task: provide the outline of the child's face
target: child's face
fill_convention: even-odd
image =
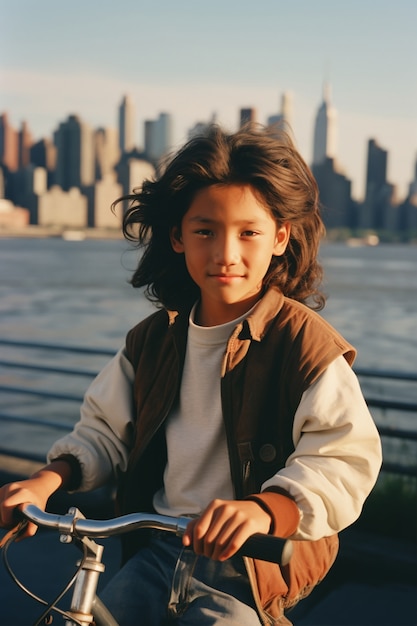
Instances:
[[[179,253],[184,253],[188,271],[201,292],[201,302],[197,322],[202,325],[209,326],[221,324],[234,319],[247,312],[259,298],[262,290],[262,281],[269,267],[272,255],[283,255],[289,238],[290,228],[287,223],[279,228],[268,210],[259,200],[250,185],[234,185],[214,185],[197,192],[188,210],[182,219],[181,232],[172,231],[171,238],[173,249]]]

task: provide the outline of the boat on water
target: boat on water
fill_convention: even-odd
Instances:
[[[70,241],[84,241],[86,237],[86,235],[84,231],[80,230],[67,230],[63,231],[61,236],[63,240]]]
[[[346,244],[350,247],[373,246],[377,246],[380,242],[379,237],[375,234],[370,234],[363,237],[352,237],[347,239]]]

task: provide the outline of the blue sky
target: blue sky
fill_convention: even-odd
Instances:
[[[412,179],[417,151],[417,2],[413,0],[354,0],[344,3],[334,0],[213,0],[206,2],[194,0],[73,0],[0,0],[0,112],[7,111],[15,128],[26,119],[35,137],[50,136],[59,123],[74,112],[93,126],[117,126],[117,107],[126,92],[133,96],[137,110],[137,143],[143,145],[143,120],[157,118],[160,112],[169,112],[173,115],[175,143],[179,144],[186,139],[186,131],[198,120],[206,121],[216,112],[218,120],[232,130],[237,128],[239,109],[246,106],[256,107],[260,123],[279,110],[282,93],[289,90],[293,96],[293,128],[298,147],[307,161],[311,162],[314,118],[321,102],[324,81],[331,83],[333,104],[338,112],[337,162],[353,182],[354,196],[362,197],[366,164],[367,140],[373,138],[388,151],[388,177],[402,196]]]

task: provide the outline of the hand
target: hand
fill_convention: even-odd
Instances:
[[[199,517],[189,523],[183,537],[183,545],[192,547],[196,553],[215,560],[223,561],[234,555],[251,535],[258,533],[268,534],[272,521],[270,515],[254,501],[246,500],[217,500],[212,501]]]
[[[14,510],[20,505],[29,503],[34,504],[44,511],[48,497],[37,492],[35,480],[28,479],[23,481],[7,484],[0,488],[0,527],[11,528],[17,523],[14,517]],[[32,536],[37,532],[37,525],[29,523],[26,527],[24,532],[18,537],[21,538]]]
[[[60,460],[56,460],[36,473],[30,478],[17,482],[10,483],[0,487],[0,527],[7,528],[13,527],[16,523],[13,516],[15,510],[19,505],[31,503],[44,510],[50,496],[58,490],[68,479],[70,475],[70,466],[66,461]],[[33,536],[37,530],[37,526],[32,523],[28,523],[23,533],[19,537],[19,539],[26,537]]]

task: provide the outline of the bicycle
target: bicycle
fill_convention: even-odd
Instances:
[[[51,612],[55,611],[64,617],[66,626],[118,626],[116,620],[96,594],[99,578],[105,567],[102,561],[104,546],[95,542],[92,538],[105,538],[145,528],[172,533],[179,537],[183,535],[190,519],[185,517],[178,518],[155,514],[134,513],[104,520],[86,519],[78,508],[71,506],[65,515],[44,512],[33,504],[27,504],[17,509],[16,516],[21,520],[18,528],[10,534],[3,547],[3,561],[7,571],[17,585],[26,593],[46,607],[33,626],[38,626],[42,623],[51,624]],[[8,549],[29,521],[35,523],[38,527],[56,530],[60,533],[60,541],[64,544],[74,544],[82,550],[83,556],[77,563],[77,570],[64,588],[52,602],[48,602],[32,593],[18,580],[12,569],[8,560]],[[284,565],[289,562],[292,552],[292,541],[267,535],[257,534],[249,538],[238,552],[239,555],[273,562]],[[56,606],[73,586],[73,590],[70,608],[66,611]]]

